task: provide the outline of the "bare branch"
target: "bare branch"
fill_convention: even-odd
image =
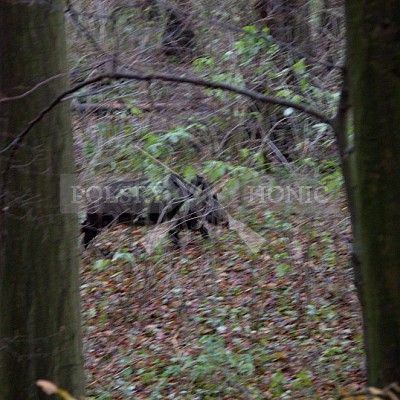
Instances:
[[[62,73],[64,74],[59,74],[51,77],[43,81],[42,81],[27,91],[19,95],[10,97],[6,97],[0,98],[0,103],[5,102],[17,100],[21,99],[32,93],[40,87],[49,83],[54,80],[64,76],[69,75],[66,73]]]
[[[292,108],[298,111],[306,113],[322,122],[332,126],[332,120],[323,113],[303,103],[298,103],[278,97],[264,95],[256,91],[244,88],[240,88],[232,85],[218,82],[214,82],[195,77],[183,76],[177,76],[172,74],[162,73],[105,73],[97,76],[81,83],[60,94],[45,108],[27,126],[7,147],[0,151],[1,154],[17,148],[23,139],[36,124],[49,112],[67,96],[72,94],[85,87],[101,81],[116,80],[129,80],[150,81],[157,80],[171,82],[186,83],[207,88],[218,89],[246,96],[256,101]]]
[[[203,87],[222,90],[246,96],[254,100],[264,103],[274,104],[292,108],[305,113],[323,122],[332,126],[333,120],[329,119],[326,115],[315,109],[303,103],[296,103],[292,101],[272,96],[267,96],[255,91],[249,89],[236,87],[229,84],[208,81],[197,77],[180,76],[164,73],[109,73],[102,74],[76,85],[59,95],[31,121],[21,133],[8,145],[4,149],[0,150],[0,154],[10,152],[6,166],[3,175],[3,190],[6,186],[8,173],[15,153],[24,139],[36,124],[58,104],[68,96],[87,86],[101,81],[118,80],[128,80],[151,81],[155,80],[171,82],[185,83]]]
[[[100,45],[90,33],[86,27],[79,21],[79,14],[72,5],[71,0],[67,0],[66,5],[67,3],[67,8],[65,12],[70,16],[73,23],[76,27],[87,39],[97,51],[109,57],[110,57],[107,53]]]
[[[224,28],[226,30],[237,33],[264,39],[269,42],[276,44],[298,57],[305,58],[308,62],[334,69],[342,69],[341,65],[336,65],[331,63],[323,62],[319,59],[311,55],[297,49],[292,44],[286,43],[270,35],[267,35],[261,32],[250,32],[243,28],[235,25],[228,22],[222,21],[216,18],[208,18],[200,17],[195,13],[191,12],[187,12],[165,0],[158,0],[158,4],[167,9],[172,10],[176,13],[185,18],[191,18],[200,20],[200,22]],[[135,5],[131,5],[131,7],[135,7]]]

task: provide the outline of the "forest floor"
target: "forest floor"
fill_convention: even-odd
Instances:
[[[340,201],[335,201],[333,213],[310,211],[311,218],[302,218],[280,206],[251,212],[251,219],[246,218],[248,229],[255,229],[265,241],[256,253],[252,252],[240,234],[243,229],[210,228],[211,240],[204,240],[192,232],[184,235],[182,249],[176,250],[167,242],[162,242],[150,255],[145,251],[144,238],[151,228],[117,226],[101,235],[82,255],[81,291],[83,311],[85,358],[89,398],[105,399],[334,399],[365,386],[360,310],[348,261],[350,248],[348,219]]]

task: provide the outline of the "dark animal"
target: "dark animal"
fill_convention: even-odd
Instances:
[[[193,231],[199,231],[203,237],[209,237],[205,222],[215,225],[228,225],[228,219],[227,214],[219,202],[214,187],[201,177],[197,177],[190,183],[185,181],[176,174],[172,174],[163,182],[154,186],[145,180],[124,181],[116,182],[100,187],[96,187],[87,193],[90,200],[87,210],[86,220],[82,223],[81,232],[84,233],[83,244],[85,248],[92,241],[103,228],[119,223],[140,225],[147,224],[157,224],[168,221],[172,221],[172,226],[169,231],[170,238],[175,245],[179,247],[179,231],[186,229]]]
[[[174,244],[179,247],[179,231],[186,229],[193,231],[199,231],[204,238],[209,237],[205,222],[218,226],[218,225],[227,227],[229,226],[228,215],[225,210],[219,202],[217,194],[213,186],[202,177],[198,176],[188,185],[189,197],[179,209],[174,218],[174,224],[172,229],[170,229],[169,233]]]

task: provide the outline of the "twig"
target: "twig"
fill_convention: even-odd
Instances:
[[[18,100],[23,98],[27,96],[32,93],[40,87],[47,84],[56,79],[65,76],[69,74],[65,73],[61,73],[63,74],[58,74],[47,79],[43,81],[42,81],[27,91],[21,94],[16,96],[0,98],[0,103],[5,102]]]
[[[0,193],[4,194],[0,198],[0,213],[4,210],[4,206],[6,202],[6,189],[8,184],[9,172],[14,156],[24,139],[36,124],[40,122],[46,114],[47,114],[66,97],[89,85],[102,81],[117,80],[128,80],[151,81],[156,80],[170,82],[186,83],[207,88],[218,89],[234,93],[243,95],[257,101],[289,107],[308,114],[332,126],[334,121],[321,112],[303,103],[296,103],[292,101],[272,96],[267,96],[255,91],[245,88],[241,88],[228,84],[217,82],[208,81],[197,77],[181,76],[177,76],[172,74],[162,73],[107,73],[102,74],[78,84],[60,94],[32,120],[20,134],[9,144],[4,149],[0,150],[0,155],[10,151],[3,173],[3,182]]]
[[[148,81],[157,80],[171,82],[185,83],[210,88],[223,90],[243,95],[257,101],[293,108],[301,112],[304,112],[325,123],[332,126],[332,120],[323,113],[303,103],[299,103],[273,96],[267,96],[255,91],[245,88],[241,88],[228,84],[217,82],[208,81],[200,78],[187,76],[181,76],[165,73],[105,73],[85,81],[73,87],[57,96],[51,103],[40,112],[14,140],[0,152],[2,154],[10,150],[13,152],[19,146],[23,139],[38,122],[67,96],[78,91],[82,88],[101,81],[114,80],[135,80]]]

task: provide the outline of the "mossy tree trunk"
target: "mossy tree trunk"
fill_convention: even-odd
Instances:
[[[357,278],[357,282],[363,313],[369,385],[382,387],[389,383],[400,380],[400,206],[399,198],[400,188],[400,7],[399,0],[346,0],[346,18],[348,41],[348,56],[350,87],[350,98],[354,114],[354,149],[348,149],[353,155],[351,183],[354,199],[354,213],[352,217],[354,230],[354,260]]]
[[[57,0],[47,2],[4,0],[0,2],[0,153],[1,189],[0,206],[0,398],[10,400],[47,398],[35,385],[36,379],[50,379],[77,396],[83,395],[83,374],[81,349],[79,289],[77,242],[78,225],[75,216],[60,212],[60,201],[63,189],[60,185],[60,176],[74,173],[72,138],[70,122],[69,104],[65,103],[54,108],[28,135],[17,150],[8,170],[7,161],[11,153],[8,146],[26,126],[52,99],[66,88],[68,79],[67,74],[63,6],[63,1]],[[50,80],[20,98],[6,99],[24,93],[46,80]]]

